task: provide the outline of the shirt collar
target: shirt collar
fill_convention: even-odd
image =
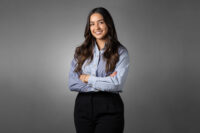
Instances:
[[[98,45],[95,40],[95,52],[100,52],[101,54],[104,53],[106,44],[105,44],[103,49],[99,50],[98,46],[96,45]]]

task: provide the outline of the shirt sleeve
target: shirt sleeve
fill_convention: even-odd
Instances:
[[[114,77],[109,76],[105,77],[99,77],[93,76],[91,75],[88,80],[88,84],[96,89],[103,91],[120,92],[122,92],[122,89],[124,85],[126,79],[128,75],[128,71],[130,62],[129,55],[127,50],[123,50],[123,52],[121,52],[119,61],[118,62],[114,71],[118,72],[117,73]]]
[[[73,59],[71,63],[70,70],[68,78],[68,87],[71,91],[84,92],[88,92],[94,90],[94,88],[85,83],[80,80],[79,75],[75,72],[74,71],[76,63],[75,59]]]

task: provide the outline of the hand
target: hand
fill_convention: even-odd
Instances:
[[[87,83],[90,76],[91,75],[83,74],[81,75],[80,76],[80,80],[83,82]]]
[[[117,71],[116,71],[111,74],[109,75],[112,77],[114,77],[117,73]]]

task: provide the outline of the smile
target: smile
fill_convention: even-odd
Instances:
[[[99,35],[100,34],[104,31],[97,31],[99,32],[95,32],[95,34]]]

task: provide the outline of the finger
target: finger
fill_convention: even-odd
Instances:
[[[90,76],[91,75],[86,75],[85,82],[87,83]]]
[[[84,78],[83,79],[83,75],[82,76],[81,74],[80,79],[82,82]]]
[[[85,82],[85,78],[86,76],[84,74],[83,78],[83,82]]]
[[[117,74],[116,70],[115,72],[114,72],[109,76],[113,77]]]

